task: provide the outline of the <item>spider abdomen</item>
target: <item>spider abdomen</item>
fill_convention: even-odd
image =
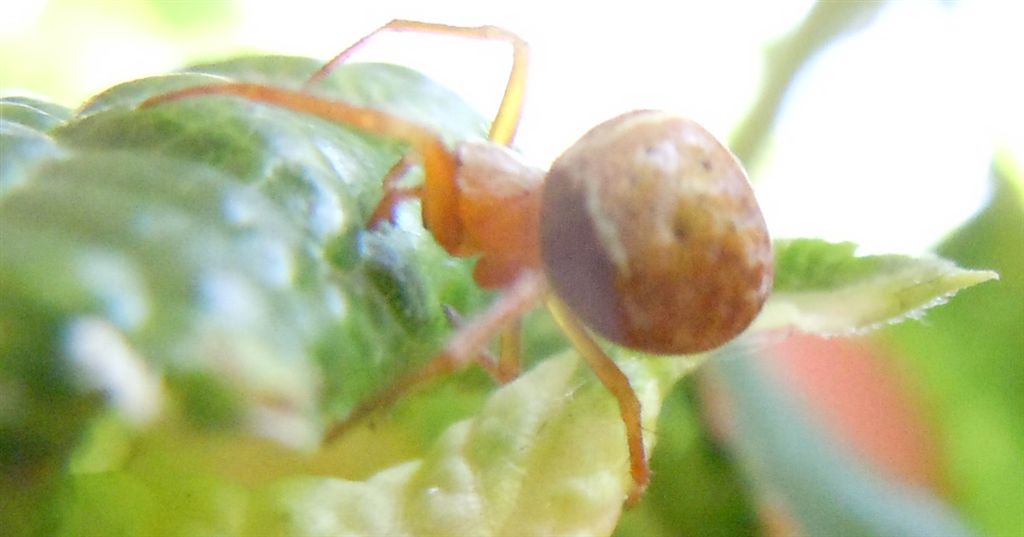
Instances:
[[[545,182],[541,212],[541,253],[545,271],[555,291],[590,328],[613,342],[647,352],[666,354],[686,354],[712,349],[732,339],[752,322],[771,289],[773,260],[769,234],[746,175],[733,155],[704,128],[692,121],[655,111],[636,111],[614,118],[592,129],[554,163]]]

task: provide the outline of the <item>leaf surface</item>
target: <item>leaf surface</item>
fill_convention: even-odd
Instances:
[[[856,256],[856,246],[851,243],[831,243],[817,239],[797,239],[793,240],[776,240],[776,277],[774,291],[753,329],[758,330],[785,328],[826,336],[849,335],[864,332],[908,318],[921,317],[927,309],[943,303],[959,290],[999,277],[993,271],[962,269],[951,262],[935,256],[915,257],[896,255]]]

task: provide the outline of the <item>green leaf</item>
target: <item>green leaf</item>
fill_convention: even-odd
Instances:
[[[71,477],[62,492],[70,508],[58,535],[106,534],[126,531],[151,534],[213,533],[220,535],[374,536],[393,535],[541,536],[575,534],[607,535],[615,527],[626,492],[632,487],[622,424],[615,401],[574,352],[549,358],[513,382],[493,392],[471,418],[451,425],[421,457],[390,466],[361,481],[317,476],[311,471],[285,471],[285,477],[273,479],[267,469],[281,456],[257,446],[256,459],[249,459],[238,438],[198,448],[177,434],[135,439],[135,453],[105,471],[92,470]],[[679,376],[692,369],[692,360],[680,359],[656,362],[623,358],[623,363],[645,408],[644,426],[652,431],[662,397]],[[414,427],[420,416],[396,409],[395,416],[405,428]],[[253,480],[251,462],[258,462],[268,478]],[[105,422],[106,441],[117,443]],[[176,516],[160,516],[171,505]],[[223,466],[242,468],[237,475]],[[218,449],[234,450],[228,454],[213,452]],[[653,445],[653,432],[646,439]]]
[[[632,485],[627,472],[628,461],[623,430],[615,402],[578,358],[570,354],[546,360],[521,378],[494,393],[475,417],[450,427],[423,459],[395,466],[362,483],[320,478],[292,479],[269,490],[275,518],[281,522],[278,533],[297,535],[514,535],[608,534],[615,526],[625,493]],[[653,426],[664,390],[680,368],[648,368],[641,362],[627,363],[636,390],[649,411],[644,423]]]
[[[921,317],[926,309],[939,305],[960,290],[999,277],[994,271],[963,269],[944,259],[929,256],[920,258],[898,255],[856,256],[856,245],[849,243],[831,243],[815,239],[776,240],[776,276],[774,292],[752,330],[787,328],[822,335],[847,335],[864,332],[909,318]]]
[[[266,326],[294,326],[289,352],[275,352],[280,359],[293,354],[299,363],[315,364],[301,354],[321,347],[326,354],[320,364],[327,379],[326,407],[343,416],[346,409],[394,376],[396,371],[426,357],[435,348],[446,326],[439,304],[448,303],[467,311],[480,299],[462,262],[457,272],[429,269],[438,263],[453,264],[417,223],[401,231],[363,232],[362,224],[380,197],[380,178],[399,156],[397,144],[368,137],[353,129],[278,108],[230,98],[192,99],[144,109],[134,108],[144,98],[190,84],[210,82],[209,75],[183,74],[131,82],[110,90],[92,101],[85,114],[54,132],[59,143],[86,155],[112,150],[144,155],[137,164],[109,162],[117,176],[138,175],[140,184],[177,185],[201,199],[181,203],[208,211],[196,224],[202,226],[239,215],[220,214],[225,193],[196,191],[193,182],[178,180],[192,173],[174,168],[177,161],[201,164],[227,174],[215,182],[256,185],[255,199],[273,206],[271,210],[234,206],[246,219],[258,216],[260,225],[270,226],[263,237],[244,240],[253,250],[228,255],[239,263],[263,270],[286,269],[285,278],[296,287],[282,290],[288,298],[304,305],[291,308],[271,307],[281,318],[267,312]],[[362,74],[354,78],[345,67],[324,85],[354,88],[358,78],[368,81],[362,95],[378,96],[397,107],[413,108],[418,94],[424,109],[435,110],[435,97],[452,110],[459,108],[449,92],[430,88],[423,77],[404,69],[380,65],[351,67]],[[289,84],[305,78],[317,64],[311,60],[284,58],[254,58],[222,63],[205,69],[225,73],[249,73],[265,67],[267,77]],[[135,209],[103,207],[111,201],[97,198],[94,207],[102,207],[80,229],[132,229],[131,221],[168,218],[163,209],[146,209],[167,194],[164,186],[149,202],[133,201]],[[467,112],[452,113],[442,131],[463,133],[481,125],[479,117]],[[179,248],[200,251],[206,231],[199,227],[185,235]],[[159,272],[175,265],[178,255],[165,244],[161,251],[173,260],[145,262]],[[77,200],[81,195],[120,198],[121,192],[40,194]],[[329,320],[338,300],[352,313],[340,324]],[[196,307],[178,293],[156,304],[178,304],[186,312]],[[209,262],[201,257],[179,281],[194,280]],[[389,83],[409,91],[405,101],[398,102]],[[186,225],[194,209],[186,209],[177,218]],[[102,215],[121,214],[131,220],[119,223]],[[379,338],[390,331],[415,337]],[[166,282],[169,278],[155,274],[149,279]],[[240,347],[252,337],[234,338]],[[309,395],[316,391],[311,382],[305,382]],[[255,335],[266,330],[250,324]],[[209,251],[231,250],[226,244]],[[106,171],[94,172],[104,181]],[[470,125],[459,123],[460,113]],[[251,262],[263,258],[263,266]],[[125,186],[136,182],[126,177]],[[291,237],[279,244],[280,236]]]
[[[435,83],[416,71],[400,66],[376,63],[355,63],[343,65],[309,91],[360,106],[371,106],[431,127],[449,143],[463,140],[483,137],[489,126],[488,122],[464,103],[454,92]],[[299,88],[322,64],[312,59],[281,56],[264,57],[247,57],[190,67],[187,72],[208,74],[253,82]]]
[[[139,105],[148,98],[157,95],[194,86],[228,81],[228,78],[198,73],[178,73],[151,77],[130,81],[116,85],[92,97],[78,112],[78,119],[101,111],[119,108],[129,111]]]
[[[74,441],[105,408],[143,428],[179,419],[205,434],[237,429],[294,447],[316,446],[323,426],[437,350],[449,328],[440,304],[449,304],[470,315],[488,296],[473,285],[468,262],[451,260],[419,224],[415,206],[403,207],[399,226],[368,232],[362,226],[380,195],[380,180],[400,154],[399,144],[300,114],[235,99],[194,99],[146,109],[134,107],[140,100],[173,87],[210,81],[210,77],[185,74],[133,82],[95,98],[87,111],[45,133],[20,123],[5,122],[4,139],[28,142],[4,145],[0,218],[4,247],[0,249],[0,344],[4,392],[11,395],[0,411],[0,462],[3,466],[3,490],[29,491],[0,525],[44,531],[50,522],[17,515],[44,510],[60,467],[76,447]],[[409,84],[410,91],[451,96],[406,69],[362,66],[360,73],[371,81],[374,69],[387,73],[370,94],[397,95],[402,89],[383,90],[387,83]],[[477,130],[483,122],[463,106],[438,129],[450,133]],[[419,106],[432,110],[437,104],[426,99]],[[415,107],[415,94],[403,106]],[[443,106],[461,107],[451,98]]]
[[[63,107],[32,98],[12,96],[0,98],[0,119],[21,124],[38,131],[44,131],[59,125],[65,121],[71,116],[71,112]]]
[[[32,166],[41,162],[60,156],[63,152],[53,139],[45,133],[23,123],[10,120],[0,118],[0,199],[9,192],[19,187],[26,181]]]

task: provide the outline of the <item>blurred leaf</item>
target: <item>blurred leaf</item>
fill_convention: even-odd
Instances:
[[[371,63],[353,63],[344,65],[309,90],[313,93],[319,94],[360,106],[370,106],[431,127],[449,143],[483,137],[489,128],[489,123],[477,113],[470,109],[453,91],[440,86],[413,70],[395,65]],[[309,58],[278,57],[245,57],[227,61],[193,66],[187,70],[194,73],[202,73],[267,84],[285,84],[297,89],[322,63]]]
[[[958,297],[953,305],[930,314],[926,325],[910,323],[891,328],[882,334],[898,351],[893,353],[903,361],[932,415],[932,425],[936,432],[952,496],[968,517],[990,536],[1017,536],[1024,527],[1024,461],[1020,455],[1024,450],[1024,334],[1024,175],[1020,167],[1006,160],[997,160],[993,168],[993,196],[985,209],[938,247],[938,252],[965,265],[988,266],[999,272],[1000,280]]]
[[[70,111],[60,106],[33,98],[12,96],[0,98],[0,120],[9,121],[21,124],[34,130],[43,131],[57,126],[68,119],[72,115]]]
[[[615,526],[625,493],[632,485],[625,468],[628,460],[617,406],[580,360],[570,354],[547,360],[522,377],[493,394],[476,417],[449,428],[423,460],[393,467],[362,483],[310,478],[289,481],[278,490],[283,533],[301,535],[502,535],[511,536],[589,534],[608,534]],[[677,368],[660,368],[660,379],[642,363],[632,361],[627,367],[645,408],[651,409],[644,422],[653,425],[662,392],[681,371]]]
[[[70,115],[70,111],[56,105],[25,97],[0,97],[0,198],[22,183],[32,165],[61,155],[63,151],[48,134],[48,130],[61,124]]]
[[[188,451],[176,436],[136,441],[136,451],[117,470],[70,475],[62,496],[69,510],[58,535],[104,535],[114,533],[177,535],[206,534],[229,535],[472,535],[537,536],[575,534],[607,535],[615,527],[626,491],[632,486],[618,409],[615,402],[578,357],[566,353],[549,359],[489,396],[483,408],[470,419],[451,426],[421,458],[392,466],[361,482],[295,473],[248,487]],[[646,409],[645,427],[653,427],[663,394],[690,366],[687,361],[652,362],[626,359],[624,365]],[[417,427],[415,416],[401,419],[404,427]],[[264,451],[261,461],[274,460]],[[170,508],[176,516],[161,516]]]
[[[50,136],[22,122],[10,121],[6,119],[0,119],[0,198],[22,185],[29,175],[29,171],[33,165],[61,155],[63,151]]]
[[[328,401],[342,413],[352,404],[434,348],[446,324],[437,304],[443,302],[467,308],[467,293],[480,298],[466,272],[430,271],[428,259],[452,264],[422,229],[365,233],[360,228],[380,196],[380,178],[399,156],[397,145],[391,142],[367,138],[358,131],[271,106],[230,98],[192,99],[140,110],[128,108],[146,97],[181,85],[170,77],[158,77],[148,89],[138,82],[112,89],[93,101],[90,109],[99,110],[59,130],[61,140],[82,149],[98,147],[151,151],[157,154],[207,163],[257,187],[270,203],[284,210],[282,230],[300,233],[295,243],[276,253],[299,254],[294,259],[267,258],[266,262],[284,262],[285,276],[319,303],[319,308],[305,308],[296,316],[309,318],[317,311],[330,316],[339,306],[352,313],[343,323],[307,336],[333,338],[344,343],[319,365],[327,370]],[[312,60],[288,58],[247,58],[201,68],[214,73],[252,73],[265,66],[262,80],[294,85],[317,66]],[[405,106],[412,107],[417,95],[433,108],[435,96],[446,95],[445,106],[457,107],[454,96],[436,89],[422,90],[429,86],[418,74],[392,66],[352,66],[369,85],[397,84],[409,92]],[[448,296],[440,297],[422,292],[414,297],[423,303],[387,304],[411,298],[402,293],[415,288],[444,289]],[[396,329],[400,334],[414,327],[420,338],[399,337],[377,342],[381,334]],[[276,251],[268,244],[251,254],[265,256]],[[192,74],[178,75],[190,82],[208,82]],[[244,212],[243,218],[265,218],[260,211]],[[422,310],[414,319],[403,318],[410,308]],[[473,125],[482,125],[477,116],[463,112]],[[448,131],[462,128],[453,114]],[[386,280],[389,273],[401,280]],[[388,259],[403,263],[407,271]],[[372,72],[385,73],[380,80]]]
[[[380,178],[399,156],[397,143],[367,138],[352,129],[266,106],[230,99],[198,99],[141,110],[133,107],[141,99],[174,87],[208,81],[210,77],[184,74],[128,83],[92,101],[87,113],[62,123],[23,120],[36,128],[57,127],[45,133],[20,123],[5,122],[0,228],[4,235],[0,258],[2,382],[6,394],[0,417],[3,474],[22,477],[3,486],[44,491],[0,522],[17,519],[52,489],[56,471],[76,445],[68,438],[81,433],[100,409],[93,394],[104,394],[113,408],[143,427],[168,410],[179,412],[196,427],[242,427],[292,446],[316,446],[322,426],[405,369],[434,352],[448,328],[440,304],[449,303],[468,313],[483,302],[485,294],[473,286],[466,263],[451,260],[415,221],[376,232],[364,232],[362,224],[380,196]],[[403,106],[414,107],[417,89],[449,97],[444,106],[460,106],[452,94],[433,88],[409,70],[380,65],[356,68],[370,81],[374,70],[384,73],[372,94],[400,93],[379,87],[392,82],[409,92]],[[472,112],[460,112],[471,124],[458,126],[453,112],[447,132],[467,132],[484,125]],[[267,64],[302,63],[293,76],[303,80],[315,61],[272,59]],[[50,522],[27,521],[20,526],[43,528]],[[261,60],[243,60],[252,69]]]
[[[925,310],[940,304],[959,290],[999,277],[994,271],[960,269],[955,264],[940,258],[916,258],[898,255],[870,256],[855,256],[856,245],[849,243],[830,243],[816,239],[776,240],[776,277],[774,291],[755,325],[755,329],[789,328],[820,335],[848,335],[873,329],[888,323],[921,316]]]
[[[929,537],[940,535],[949,537],[974,535],[949,507],[927,491],[884,478],[859,462],[854,454],[837,443],[805,412],[800,409],[799,403],[785,387],[765,373],[751,358],[750,349],[734,344],[716,365],[716,372],[730,396],[730,414],[735,421],[737,436],[736,442],[746,471],[766,501],[783,507],[797,522],[802,534],[813,536],[841,535],[845,537],[891,535]]]
[[[146,99],[151,96],[182,89],[188,87],[226,81],[227,78],[199,73],[177,73],[168,75],[149,77],[121,83],[94,96],[82,106],[76,114],[79,121],[85,116],[109,109],[121,108],[124,112],[129,113]]]

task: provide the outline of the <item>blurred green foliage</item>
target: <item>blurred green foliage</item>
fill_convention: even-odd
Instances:
[[[969,518],[990,535],[1011,537],[1024,530],[1024,417],[1024,303],[1024,172],[1007,158],[993,162],[993,196],[987,208],[937,247],[937,252],[967,266],[988,266],[999,272],[1000,280],[970,292],[928,315],[926,323],[909,323],[888,329],[881,337],[893,347],[894,353],[926,404],[938,441],[953,500]]]
[[[324,416],[340,416],[404,367],[431,354],[449,327],[440,308],[423,306],[445,303],[468,312],[485,298],[470,282],[467,264],[451,260],[424,234],[398,233],[392,228],[365,235],[361,228],[380,195],[380,178],[400,156],[393,142],[371,139],[348,128],[234,100],[193,100],[144,109],[134,108],[141,99],[203,78],[187,74],[130,83],[95,98],[75,120],[53,126],[54,110],[17,98],[2,104],[19,112],[0,121],[4,152],[0,218],[3,240],[0,258],[2,381],[7,388],[0,438],[5,490],[40,488],[40,496],[48,496],[79,437],[102,411],[101,392],[119,414],[148,422],[167,406],[179,408],[185,421],[204,429],[236,428],[256,411],[277,414],[266,433],[298,446],[316,445]],[[482,130],[484,121],[468,111],[459,120],[455,97],[410,71],[393,67],[361,65],[340,71],[324,88],[353,102],[371,96],[379,106],[399,111],[417,100],[444,108],[450,136],[464,138]],[[195,72],[226,74],[259,72],[262,80],[294,85],[317,67],[316,61],[284,58],[266,58],[199,67]],[[10,529],[33,524],[23,510],[4,511],[2,524]],[[420,268],[441,262],[449,270],[424,272]],[[419,108],[419,117],[431,122],[430,109]],[[158,377],[168,392],[146,381]]]

